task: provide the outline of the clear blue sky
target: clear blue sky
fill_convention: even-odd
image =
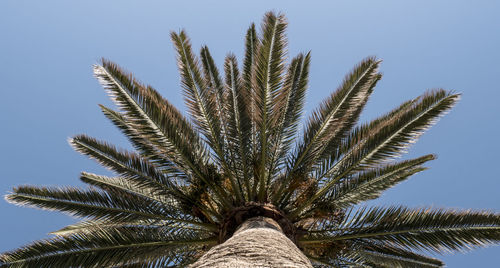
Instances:
[[[306,109],[309,113],[320,100],[336,88],[345,74],[364,57],[374,55],[384,59],[381,70],[384,74],[363,115],[363,120],[368,120],[431,88],[441,87],[464,93],[462,100],[456,108],[423,136],[410,151],[409,157],[435,152],[440,158],[429,165],[431,169],[390,190],[376,203],[459,208],[483,208],[500,212],[500,179],[498,173],[500,94],[498,80],[500,73],[500,29],[500,1],[309,1],[160,1],[45,1],[1,0],[0,5],[0,134],[1,162],[0,194],[6,194],[15,185],[24,184],[47,185],[81,185],[78,179],[81,170],[107,174],[101,167],[72,150],[67,143],[67,138],[82,132],[127,147],[126,141],[100,113],[97,104],[111,104],[104,92],[92,76],[91,66],[102,57],[109,58],[136,74],[139,79],[152,85],[177,106],[184,110],[173,48],[169,39],[170,30],[187,29],[195,48],[207,43],[220,67],[227,51],[242,55],[244,32],[251,22],[259,22],[267,10],[283,11],[289,19],[289,54],[312,50],[312,67]],[[0,251],[12,249],[35,239],[47,237],[47,233],[75,221],[66,215],[26,208],[20,208],[0,201]],[[494,267],[498,265],[500,247],[491,247],[469,253],[443,257],[450,267]]]

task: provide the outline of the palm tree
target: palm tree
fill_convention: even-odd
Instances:
[[[83,220],[52,233],[54,238],[42,240],[0,255],[0,267],[154,267],[191,265],[195,267],[259,266],[292,267],[330,266],[393,267],[442,267],[442,261],[424,254],[461,250],[500,242],[500,214],[482,211],[460,211],[447,209],[361,206],[362,202],[377,198],[387,189],[423,170],[426,162],[435,159],[434,154],[402,161],[393,160],[399,155],[458,101],[460,95],[436,89],[407,102],[367,124],[358,124],[358,118],[381,75],[378,70],[381,61],[372,57],[364,59],[345,78],[341,85],[309,117],[303,131],[299,132],[305,94],[307,88],[310,53],[300,54],[287,63],[285,30],[287,25],[284,16],[267,12],[259,35],[253,25],[247,30],[243,64],[240,70],[235,55],[230,54],[225,58],[223,79],[207,47],[201,47],[200,60],[193,54],[190,42],[184,31],[171,34],[177,53],[183,91],[191,120],[186,119],[178,110],[151,87],[142,83],[110,61],[104,60],[94,67],[95,74],[117,105],[118,111],[100,105],[105,116],[127,136],[136,152],[127,151],[85,135],[79,135],[69,140],[73,147],[116,173],[116,178],[82,172],[81,180],[90,185],[87,189],[20,186],[5,198],[12,203],[65,212]]]

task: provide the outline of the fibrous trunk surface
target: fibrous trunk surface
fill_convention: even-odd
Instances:
[[[212,248],[195,263],[189,267],[298,267],[313,267],[308,259],[296,246],[291,240],[284,235],[278,223],[272,219],[264,217],[254,217],[244,222],[238,229],[233,236],[223,243]]]

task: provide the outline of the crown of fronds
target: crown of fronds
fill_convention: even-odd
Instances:
[[[340,85],[309,117],[300,132],[310,61],[309,52],[287,60],[286,20],[282,14],[266,13],[259,34],[252,24],[246,34],[244,59],[241,67],[231,53],[225,59],[221,75],[207,47],[202,46],[199,57],[194,54],[185,31],[170,34],[177,53],[183,93],[190,117],[186,118],[154,89],[142,83],[110,61],[104,60],[93,68],[95,75],[117,105],[118,110],[100,106],[106,117],[128,137],[135,151],[120,150],[108,143],[83,135],[72,138],[69,142],[76,150],[115,172],[117,177],[109,177],[83,172],[80,179],[91,186],[87,189],[20,186],[5,198],[12,203],[65,212],[84,220],[53,233],[53,238],[42,240],[1,255],[0,267],[160,267],[190,264],[213,246],[224,241],[239,223],[230,217],[243,208],[254,207],[254,213],[243,217],[265,215],[269,207],[287,220],[287,234],[315,265],[336,266],[399,267],[441,267],[443,262],[423,255],[422,251],[442,252],[486,245],[500,241],[500,215],[493,213],[405,207],[361,207],[356,205],[380,196],[383,191],[425,169],[424,163],[436,158],[433,154],[398,162],[393,160],[457,102],[459,95],[436,89],[407,102],[369,123],[358,124],[358,118],[381,76],[379,71],[380,60],[370,57],[363,60],[347,75]]]

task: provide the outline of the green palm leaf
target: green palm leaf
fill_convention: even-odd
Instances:
[[[0,267],[70,267],[77,263],[79,267],[106,267],[126,265],[140,262],[149,264],[178,262],[182,260],[182,256],[190,251],[200,247],[213,244],[216,240],[200,233],[167,230],[161,227],[121,227],[97,230],[91,233],[77,233],[67,236],[39,241],[11,252],[5,253],[0,256]]]
[[[339,208],[346,208],[364,201],[374,199],[379,197],[383,191],[392,187],[416,173],[425,170],[421,165],[426,162],[435,159],[435,155],[428,155],[422,157],[393,164],[385,165],[385,166],[357,174],[339,183],[332,191],[326,199],[331,202],[332,207]]]
[[[228,133],[227,126],[228,122],[227,115],[225,112],[225,96],[226,94],[224,86],[217,67],[213,59],[207,46],[203,46],[200,53],[202,65],[204,73],[205,83],[209,91],[212,91],[212,99],[215,98],[216,116],[219,120],[222,132],[222,137],[218,137],[223,141],[222,149],[225,153],[225,146],[227,142],[226,138]],[[226,159],[226,155],[222,154],[223,155],[218,156],[225,161],[229,161]]]
[[[229,92],[226,92],[224,85],[220,77],[219,72],[209,51],[208,47],[203,46],[200,53],[201,54],[202,64],[205,76],[205,83],[212,92],[212,99],[215,99],[215,104],[216,118],[218,118],[221,129],[220,128],[221,133],[215,133],[212,135],[220,135],[219,139],[222,145],[220,152],[217,153],[219,161],[221,161],[221,165],[227,175],[231,179],[233,188],[236,196],[240,201],[243,200],[243,190],[241,182],[234,170],[234,165],[230,164],[234,161],[236,150],[233,143],[230,143],[229,127],[228,104],[228,96]]]
[[[108,91],[117,104],[124,112],[125,117],[135,125],[135,130],[144,136],[148,137],[149,141],[164,150],[165,154],[169,156],[173,162],[187,174],[192,175],[215,191],[216,195],[225,205],[229,205],[223,191],[217,183],[206,176],[206,150],[200,139],[189,123],[180,113],[177,109],[164,99],[152,88],[143,86],[130,75],[121,70],[118,66],[103,59],[102,66],[98,65],[94,66],[94,73]]]
[[[305,92],[307,88],[310,57],[310,53],[307,53],[305,56],[301,54],[294,58],[290,64],[284,83],[282,90],[278,94],[276,104],[274,110],[282,110],[286,112],[280,114],[276,120],[277,121],[275,130],[273,134],[273,139],[275,139],[273,151],[271,159],[271,168],[269,174],[270,177],[277,177],[276,168],[285,165],[286,156],[297,133],[298,123],[301,117],[305,98]],[[279,189],[274,194],[272,199],[276,201],[280,199],[289,181],[280,182]],[[286,178],[293,178],[291,176]]]
[[[366,126],[362,126],[360,130],[356,130],[357,138],[358,142],[350,148],[341,159],[327,170],[322,176],[329,177],[341,173],[346,174],[346,169],[341,166],[348,166],[347,170],[351,171],[356,169],[373,166],[398,156],[406,150],[408,146],[415,142],[421,134],[431,126],[455,104],[461,96],[458,94],[452,94],[442,90],[431,91],[412,101],[405,103],[396,110]]]
[[[259,143],[258,147],[260,152],[256,161],[259,165],[258,169],[257,178],[259,187],[258,194],[258,199],[265,202],[269,163],[269,152],[268,148],[273,146],[268,144],[270,133],[274,126],[272,121],[274,116],[278,111],[273,110],[274,103],[279,90],[282,84],[282,74],[284,70],[285,51],[286,41],[284,34],[287,24],[283,15],[277,16],[272,13],[267,13],[262,24],[262,38],[256,55],[252,78],[252,87],[254,90],[255,109],[254,114]]]
[[[210,90],[203,79],[200,70],[199,62],[192,52],[190,42],[184,31],[179,32],[179,34],[172,32],[171,37],[176,49],[177,53],[179,70],[181,74],[181,80],[184,91],[185,100],[188,108],[198,129],[204,134],[212,148],[216,151],[217,156],[223,155],[222,151],[224,146],[221,134],[221,126],[216,114],[217,109],[214,90]]]
[[[458,101],[460,95],[448,93],[443,90],[439,90],[429,92],[416,100],[409,102],[398,108],[399,113],[395,112],[389,114],[398,115],[391,118],[384,116],[384,120],[376,119],[374,129],[357,131],[362,137],[358,137],[359,142],[352,147],[340,160],[331,165],[320,177],[326,177],[324,185],[305,203],[297,208],[291,215],[297,215],[317,199],[323,196],[342,179],[354,171],[375,166],[389,159],[399,155],[423,133],[427,129],[431,126]]]
[[[169,160],[168,156],[164,155],[164,149],[158,148],[148,140],[147,136],[142,136],[139,132],[134,129],[134,124],[126,119],[125,117],[118,112],[111,109],[102,105],[99,105],[104,115],[127,137],[132,144],[134,148],[141,156],[143,158],[147,159],[155,164],[163,172],[174,173],[180,176],[185,176],[185,174],[179,170],[173,162]]]
[[[337,230],[328,230],[320,231],[312,237],[306,237],[300,242],[304,244],[333,243],[346,240],[350,241],[381,242],[394,246],[408,249],[423,250],[428,250],[440,253],[453,250],[465,250],[473,247],[484,246],[500,241],[500,215],[488,212],[466,211],[461,211],[423,208],[419,209],[411,209],[403,207],[380,208],[376,207],[368,209],[361,209],[343,221]]]
[[[367,58],[358,65],[345,79],[341,87],[322,103],[319,109],[313,113],[309,120],[305,131],[303,140],[299,145],[292,164],[292,171],[310,168],[321,155],[328,144],[332,141],[337,141],[343,137],[345,130],[349,130],[356,121],[358,115],[357,108],[365,103],[373,87],[375,81],[379,79],[377,72],[380,61],[373,58]]]
[[[439,267],[443,267],[444,263],[440,260],[398,248],[391,247],[387,245],[367,245],[359,248],[355,253],[357,255],[366,263],[376,267],[402,267],[400,268],[409,267],[432,268]]]
[[[213,86],[219,86],[212,91],[202,78],[197,58],[192,54],[190,41],[183,30],[179,34],[172,32],[171,37],[177,51],[178,57],[178,64],[181,75],[181,80],[184,91],[185,101],[192,117],[199,130],[206,138],[208,143],[215,153],[216,159],[226,172],[230,173],[230,169],[225,159],[225,151],[224,136],[221,135],[223,128],[217,114],[217,100],[222,94],[216,90],[221,91],[221,83],[214,65],[209,63],[212,61],[208,50],[202,50],[202,55],[207,63],[207,68],[211,66],[213,68],[207,71],[209,77],[208,82]],[[241,192],[234,177],[230,176],[232,187],[236,194],[236,198],[242,198]],[[233,197],[225,195],[225,201]],[[231,203],[226,201],[226,204]]]
[[[394,119],[411,110],[413,106],[422,98],[419,97],[412,100],[406,101],[396,108],[382,116],[375,119],[368,123],[364,123],[350,131],[346,138],[342,142],[337,145],[337,151],[330,155],[330,157],[322,159],[320,163],[315,167],[316,178],[323,178],[339,161],[343,157],[349,154],[352,149],[358,147],[363,144],[367,138],[373,136],[376,132],[380,130],[382,126],[386,125]]]
[[[277,147],[279,152],[279,157],[284,157],[291,147],[291,144],[297,134],[299,121],[302,115],[305,98],[305,94],[308,86],[308,81],[310,58],[310,53],[305,54],[307,55],[300,54],[291,61],[282,89],[278,94],[274,111],[283,110],[285,113],[276,113],[277,117],[277,129],[278,143]]]
[[[98,141],[96,139],[83,135],[79,135],[70,140],[70,143],[77,151],[94,159],[104,166],[119,174],[130,178],[142,183],[146,183],[147,182],[159,192],[170,192],[176,188],[171,179],[167,175],[158,172],[158,168],[151,163],[146,161],[136,154],[122,150],[118,150],[113,146],[104,142]],[[183,178],[179,176],[173,178]]]
[[[128,227],[142,227],[146,226],[155,227],[160,227],[178,230],[191,231],[207,232],[216,230],[215,226],[194,221],[187,220],[162,220],[156,219],[138,220],[134,220],[122,222],[118,222],[104,219],[98,220],[85,220],[65,227],[56,231],[49,233],[60,236],[66,236],[78,233],[82,233],[86,232],[91,233],[97,230]]]
[[[290,184],[294,185],[301,184],[300,180],[319,162],[323,162],[336,152],[340,141],[353,126],[356,122],[374,87],[381,76],[378,72],[378,67],[381,61],[374,58],[367,58],[360,63],[351,73],[347,75],[342,84],[330,97],[323,101],[319,108],[309,118],[303,139],[298,145],[294,154],[288,172],[291,180]],[[293,187],[281,199],[280,204],[286,202],[292,196],[295,189]],[[323,176],[316,176],[320,180]]]
[[[252,23],[250,27],[248,28],[245,39],[245,54],[243,63],[242,74],[242,91],[244,96],[249,96],[246,99],[246,105],[248,113],[250,117],[251,133],[251,138],[252,152],[255,153],[257,152],[257,144],[255,114],[255,100],[253,97],[253,89],[252,84],[254,72],[253,73],[254,66],[256,62],[257,52],[259,50],[260,44],[255,27],[255,24]],[[254,191],[253,195],[257,194]]]
[[[66,236],[71,235],[77,233],[89,232],[93,232],[96,230],[113,228],[118,227],[143,226],[155,226],[164,225],[168,224],[168,221],[154,219],[142,220],[133,220],[125,222],[118,222],[107,220],[100,219],[102,220],[85,220],[72,224],[66,226],[58,230],[50,232],[50,234],[61,236]]]
[[[235,56],[231,54],[226,57],[224,68],[226,76],[225,83],[228,94],[225,110],[229,114],[228,119],[228,141],[230,145],[232,153],[232,163],[233,167],[237,172],[238,178],[245,185],[246,199],[250,201],[251,191],[250,175],[251,147],[251,141],[252,129],[251,118],[249,114],[249,104],[248,99],[252,98],[243,88],[241,78],[239,74],[237,61]]]
[[[22,186],[14,188],[13,193],[6,196],[6,200],[12,203],[25,206],[30,206],[44,209],[62,211],[78,217],[89,217],[93,219],[106,219],[118,221],[128,221],[134,219],[170,219],[164,214],[170,210],[158,203],[151,202],[147,199],[137,197],[133,198],[129,197],[125,198],[115,195],[109,195],[104,192],[95,190],[89,190],[85,191],[70,187],[62,188],[52,188],[28,186]]]
[[[176,201],[170,195],[159,192],[157,188],[151,187],[143,181],[138,181],[132,180],[126,177],[112,177],[114,178],[94,174],[85,172],[82,172],[80,179],[84,182],[91,185],[99,187],[106,191],[118,191],[127,193],[144,198],[150,199],[157,202],[161,203],[167,206],[176,206]]]
[[[83,172],[80,178],[82,181],[91,185],[96,186],[112,194],[115,192],[119,195],[126,196],[131,195],[161,203],[163,206],[168,207],[171,212],[176,211],[181,212],[185,215],[189,215],[194,207],[203,212],[205,216],[209,217],[215,214],[217,212],[212,211],[196,199],[180,191],[165,195],[154,187],[150,187],[149,184],[142,181],[132,180],[127,177],[116,177],[112,178],[89,173]],[[202,226],[213,228],[213,225],[190,220],[183,218],[174,219],[179,222],[188,222]]]
[[[200,168],[202,168],[206,159],[203,146],[196,132],[192,129],[190,125],[177,109],[159,95],[155,90],[150,87],[143,86],[130,75],[123,71],[116,65],[103,59],[102,64],[94,66],[94,72],[96,76],[112,97],[136,131],[160,148],[187,174],[193,173],[197,175],[201,174]]]
[[[351,254],[346,254],[336,255],[335,258],[322,257],[307,255],[310,259],[312,261],[313,267],[318,268],[332,267],[349,268],[355,267],[356,268],[372,268],[372,266],[366,264],[364,260],[360,258],[357,254]]]

